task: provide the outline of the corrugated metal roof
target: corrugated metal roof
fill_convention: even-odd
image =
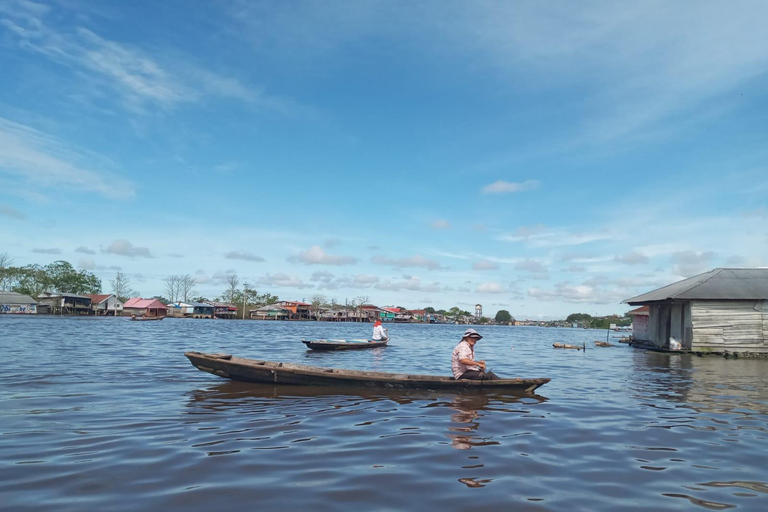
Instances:
[[[158,300],[154,299],[130,298],[124,305],[124,309],[139,308],[164,309],[168,308]]]
[[[0,304],[37,304],[37,302],[30,296],[9,291],[4,291],[0,290]]]
[[[98,304],[112,297],[112,294],[100,294],[96,295],[92,294],[90,295],[86,295],[86,297],[91,298],[93,304]]]
[[[633,305],[673,299],[690,300],[761,300],[768,299],[768,268],[718,268],[713,270],[626,300],[623,302]]]

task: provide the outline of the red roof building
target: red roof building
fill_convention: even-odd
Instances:
[[[134,315],[142,315],[150,317],[163,316],[167,316],[167,307],[158,300],[156,299],[130,298],[123,306],[123,312]]]

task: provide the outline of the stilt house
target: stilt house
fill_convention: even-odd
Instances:
[[[683,349],[698,352],[739,352],[768,353],[768,268],[719,268],[623,301],[631,306],[648,306],[647,339],[657,348],[669,348],[670,337],[680,341]]]

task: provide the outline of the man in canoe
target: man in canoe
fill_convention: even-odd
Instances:
[[[383,327],[380,319],[377,319],[374,324],[372,338],[371,342],[384,341],[388,341],[388,334],[387,329]]]
[[[451,363],[452,371],[455,379],[488,380],[498,380],[499,378],[492,372],[486,372],[486,365],[484,360],[475,361],[474,356],[474,346],[482,336],[475,330],[469,327],[464,334],[462,339],[454,349],[452,354]]]

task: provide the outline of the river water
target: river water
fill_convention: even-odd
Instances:
[[[420,392],[366,392],[234,383],[194,369],[183,355],[184,351],[225,352],[245,357],[341,368],[449,375],[450,354],[465,326],[443,325],[392,325],[390,347],[365,351],[318,353],[307,351],[301,338],[364,338],[372,330],[369,324],[347,324],[165,319],[161,322],[131,322],[121,318],[0,317],[0,509],[12,511],[85,511],[336,510],[609,510],[768,510],[768,361],[651,353],[626,347],[594,348],[594,340],[606,340],[606,331],[520,327],[476,327],[486,337],[476,345],[476,355],[501,377],[548,377],[553,379],[533,396]],[[587,351],[552,349],[553,342],[587,344]]]

